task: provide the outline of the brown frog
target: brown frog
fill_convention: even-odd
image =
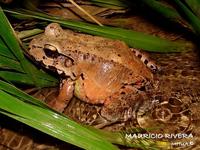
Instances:
[[[114,122],[122,120],[127,120],[132,117],[133,111],[137,110],[139,106],[146,98],[146,90],[153,84],[153,74],[147,66],[153,69],[151,70],[156,70],[158,66],[156,66],[146,59],[142,62],[140,58],[144,58],[138,51],[131,49],[122,41],[109,39],[100,37],[82,34],[62,29],[58,23],[51,23],[46,28],[44,34],[33,39],[30,44],[29,49],[29,54],[34,57],[36,61],[39,61],[47,68],[55,70],[62,76],[62,85],[57,99],[50,104],[54,108],[60,112],[62,112],[72,97],[74,95],[85,102],[93,104],[102,104],[103,106],[101,113],[102,118]],[[137,52],[137,56],[133,54]]]

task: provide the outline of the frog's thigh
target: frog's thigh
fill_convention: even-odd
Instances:
[[[73,96],[74,88],[74,81],[72,81],[69,79],[64,79],[66,80],[62,80],[62,81],[59,92],[58,96],[53,100],[49,103],[49,106],[56,110],[60,112],[63,112],[64,110],[67,106],[69,102]]]
[[[139,105],[143,102],[144,97],[143,97],[145,94],[137,89],[129,85],[127,86],[114,94],[105,100],[104,106],[101,112],[101,115],[105,118],[111,121],[126,121],[131,118],[134,117],[135,117],[135,113],[138,109]]]

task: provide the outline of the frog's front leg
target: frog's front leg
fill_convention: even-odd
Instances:
[[[64,110],[67,106],[69,102],[73,96],[74,90],[74,81],[73,81],[70,79],[65,79],[64,81],[63,79],[60,85],[60,88],[58,96],[48,104],[50,107],[60,112],[63,112]]]
[[[96,121],[99,123],[95,126],[98,128],[101,128],[110,124],[120,121],[126,121],[130,119],[131,118],[135,118],[137,110],[143,103],[144,97],[145,97],[145,93],[130,85],[127,85],[117,92],[115,93],[111,96],[107,98],[101,111],[101,115],[103,117]]]

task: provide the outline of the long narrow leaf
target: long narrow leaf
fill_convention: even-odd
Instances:
[[[188,9],[186,5],[179,0],[174,0],[175,2],[179,7],[181,11],[181,13],[183,13],[186,18],[187,21],[188,19],[188,21],[192,26],[195,32],[199,35],[200,35],[200,19],[196,16],[194,14],[190,9]]]
[[[41,33],[44,31],[40,29],[31,29],[33,30],[28,30],[22,31],[18,33],[18,37],[21,39],[25,38],[36,35],[37,34]]]
[[[22,51],[18,41],[12,28],[9,22],[3,12],[2,8],[0,6],[0,33],[1,37],[6,44],[6,45],[9,49],[14,54],[16,58],[19,62],[21,67],[26,74],[23,74],[28,76],[24,78],[27,78],[25,79],[23,79],[21,83],[24,81],[29,81],[27,80],[28,77],[30,81],[28,82],[34,82],[35,85],[39,87],[44,87],[44,86],[53,84],[53,85],[57,84],[57,80],[55,78],[51,77],[45,73],[44,72],[42,73],[32,64],[26,59]],[[5,77],[6,79],[10,79],[10,81],[14,81],[15,83],[15,77],[17,82],[19,81],[17,77],[11,75],[11,74],[7,76],[1,72],[1,77]],[[38,76],[39,73],[42,76],[39,78],[47,78],[49,79],[44,82],[42,81],[37,79],[36,76]],[[4,49],[0,49],[1,52]],[[47,81],[50,81],[48,84]],[[25,82],[23,83],[25,84],[26,84]]]
[[[91,3],[92,1],[92,3],[97,5],[111,8],[115,9],[118,8],[116,9],[122,8],[126,8],[129,6],[127,5],[126,4],[125,0],[108,0],[110,1],[106,0],[90,0]]]
[[[21,72],[25,73],[24,72],[23,69],[21,67],[19,62],[15,60],[13,60],[11,59],[0,55],[0,61],[1,59],[0,64],[0,68],[6,69],[10,69],[15,70]]]
[[[32,86],[35,86],[35,82],[31,80],[29,76],[25,73],[21,73],[8,71],[0,71],[0,77],[6,80],[7,81],[8,81],[19,84],[24,84]],[[39,78],[42,76],[35,76],[40,83],[41,86],[44,87],[56,86],[57,84],[57,82],[54,82],[52,79],[52,81],[45,78]]]
[[[138,139],[130,139],[126,138],[126,136],[120,132],[106,132],[92,127],[88,127],[86,126],[88,130],[95,133],[96,134],[109,141],[110,142],[117,144],[133,147],[135,147],[143,149],[147,149],[153,146],[155,148],[160,146],[159,144],[155,144],[152,140]],[[0,92],[1,90],[12,95],[16,98],[17,98],[21,101],[30,105],[31,107],[33,103],[33,105],[38,106],[45,109],[50,109],[44,103],[25,93],[13,86],[5,82],[1,81],[0,82]],[[16,119],[23,122],[24,120],[20,120],[25,118],[24,116],[23,118],[16,114],[16,116],[14,115],[9,114],[14,112],[12,112],[6,114],[6,115],[16,118],[17,115],[18,118]],[[28,122],[32,122],[34,120],[30,121]],[[1,107],[1,103],[0,104],[0,109]],[[61,114],[57,114],[58,116]],[[56,129],[57,129],[56,127],[55,131],[56,133]],[[10,105],[12,106],[14,104]],[[15,105],[16,107],[18,106],[16,105]],[[34,122],[32,123],[36,124]],[[64,121],[63,124],[65,123]],[[78,130],[77,132],[79,133]],[[12,101],[10,102],[12,103]],[[1,98],[0,100],[1,101]],[[27,121],[29,120],[26,120]]]
[[[42,107],[46,108],[47,107],[46,104],[45,104],[41,101],[40,101],[37,99],[24,92],[23,92],[19,89],[12,85],[6,82],[0,80],[0,90],[4,91],[12,95],[14,95],[18,98],[19,98],[24,101],[29,102],[33,104],[35,104]]]
[[[23,53],[19,44],[19,42],[16,37],[16,35],[13,29],[3,12],[2,8],[0,6],[0,17],[1,21],[0,26],[0,31],[1,37],[2,37],[4,41],[12,52],[16,57],[20,63],[20,64],[24,71],[28,74],[29,78],[34,81],[37,86],[38,84],[37,80],[34,76],[34,73],[32,71],[32,67],[27,61],[24,57]]]
[[[154,10],[155,11],[159,13],[159,15],[161,15],[166,18],[174,22],[180,23],[181,24],[185,27],[190,28],[189,24],[186,24],[188,23],[184,20],[182,18],[176,10],[163,4],[162,2],[154,0],[141,0],[141,3],[143,3]]]
[[[200,18],[200,1],[198,0],[185,0],[185,1],[187,4],[198,17]]]
[[[2,9],[0,6],[0,17],[1,21],[0,26],[0,32],[1,36],[7,45],[19,61],[25,58],[24,57],[24,56],[22,52],[18,41],[14,38],[12,37],[15,37],[15,32],[13,31],[11,26],[4,14]],[[6,30],[5,28],[6,26]]]
[[[14,60],[17,60],[15,56],[13,54],[7,47],[3,41],[2,41],[0,37],[0,55],[4,56],[8,58],[10,58]]]
[[[26,10],[15,11],[11,10],[5,10],[4,8],[4,11],[15,15],[26,17],[34,18],[43,20],[48,21],[60,23],[62,25],[69,28],[78,30],[84,32],[96,35],[98,35],[110,38],[117,39],[125,41],[128,45],[132,47],[139,48],[150,51],[159,52],[179,52],[185,50],[187,50],[191,48],[191,43],[181,42],[173,42],[166,40],[153,36],[142,33],[124,29],[105,26],[101,27],[94,25],[82,22],[71,21],[67,21],[54,16],[50,16],[45,14],[40,13]]]
[[[13,96],[12,96],[1,90],[0,91],[0,109],[5,110],[0,112],[2,113],[31,126],[50,135],[55,137],[59,139],[73,144],[86,149],[91,150],[97,149],[98,150],[103,150],[101,149],[109,150],[113,150],[117,149],[117,148],[113,146],[113,145],[106,141],[96,134],[72,121],[48,109],[43,108],[23,102]],[[6,113],[3,111],[9,112],[11,113]],[[17,114],[18,115],[13,115],[13,114]]]

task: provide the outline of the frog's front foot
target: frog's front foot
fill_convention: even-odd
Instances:
[[[50,107],[58,111],[59,112],[63,112],[64,110],[67,106],[69,102],[73,96],[74,88],[74,82],[69,79],[65,79],[67,80],[62,80],[60,87],[59,93],[57,97],[48,104]]]

